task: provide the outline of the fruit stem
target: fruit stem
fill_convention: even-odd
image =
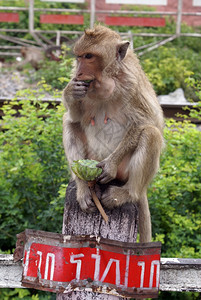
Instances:
[[[108,217],[105,212],[95,192],[94,186],[95,188],[96,181],[91,181],[87,183],[89,184],[88,185],[91,192],[91,194],[95,204],[99,211],[106,223],[108,223]]]

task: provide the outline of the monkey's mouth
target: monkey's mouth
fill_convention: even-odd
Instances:
[[[84,83],[90,84],[93,80],[83,80]]]

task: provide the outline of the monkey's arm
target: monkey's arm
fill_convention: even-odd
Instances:
[[[63,119],[63,142],[65,153],[70,165],[71,165],[74,160],[82,159],[86,158],[86,138],[84,133],[79,122],[72,122],[71,119],[69,111],[64,114]]]
[[[79,122],[74,122],[76,123],[71,122],[70,117],[69,119],[69,114],[68,112],[64,114],[63,121],[63,141],[65,153],[69,163],[69,168],[74,160],[84,159],[86,158],[87,148],[86,138],[84,132],[83,132]],[[72,171],[72,176],[75,181],[76,181],[77,191],[77,201],[79,202],[80,206],[83,211],[92,212],[96,209],[93,200],[92,202],[92,197],[86,181],[80,180]]]
[[[162,139],[160,131],[154,126],[150,125],[146,124],[148,125],[139,126],[137,129],[136,127],[131,125],[131,126],[122,140],[114,151],[113,153],[112,153],[105,159],[96,166],[103,168],[102,169],[104,170],[98,178],[99,182],[104,184],[110,181],[116,177],[119,164],[120,164],[126,155],[130,153],[132,157],[141,140],[142,148],[145,143],[146,145],[146,140],[153,140],[153,143],[157,143],[158,140],[159,142],[159,146],[161,149],[161,141]],[[149,149],[149,150],[151,154],[152,149]]]
[[[62,99],[63,99],[63,103],[65,107],[69,112],[69,116],[73,122],[79,122],[82,115],[82,110],[81,110],[83,98],[84,98],[87,92],[89,85],[89,83],[86,83],[82,81],[77,81],[76,79],[72,79],[66,87],[63,92]]]

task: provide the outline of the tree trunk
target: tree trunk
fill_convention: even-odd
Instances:
[[[108,224],[107,225],[98,211],[92,214],[88,214],[82,211],[76,199],[76,186],[74,181],[69,183],[66,193],[66,197],[64,211],[63,224],[63,228],[62,233],[66,235],[94,235],[109,239],[114,240],[125,242],[136,242],[137,234],[137,208],[134,204],[128,203],[120,207],[110,210],[104,209],[109,218]],[[69,294],[57,294],[57,300],[102,300],[116,300],[120,299],[119,297],[110,295],[87,292],[72,292]],[[101,188],[105,188],[105,184],[104,187],[100,186]]]

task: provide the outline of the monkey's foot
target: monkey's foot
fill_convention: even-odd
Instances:
[[[114,208],[115,207],[120,206],[125,203],[128,202],[129,202],[130,197],[128,191],[122,187],[112,186],[111,184],[103,193],[101,199],[101,203],[106,207],[110,209]]]
[[[77,201],[78,201],[81,208],[84,212],[88,213],[92,213],[96,211],[97,209],[93,200],[92,197],[91,193],[89,188],[88,188],[83,192],[78,195],[77,193]],[[95,185],[95,192],[98,198],[100,199],[101,195],[100,187],[97,185]]]

